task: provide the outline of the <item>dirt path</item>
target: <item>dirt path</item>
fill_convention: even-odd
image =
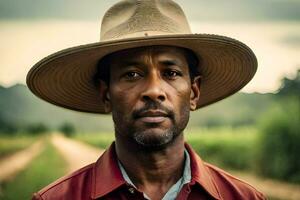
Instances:
[[[67,162],[68,164],[68,172],[71,172],[81,168],[86,165],[87,165],[96,161],[103,152],[103,150],[99,149],[75,140],[69,139],[59,134],[53,134],[52,138],[52,142],[54,145],[62,155]]]
[[[19,172],[23,169],[25,169],[28,164],[38,155],[40,154],[43,149],[43,141],[39,140],[26,149],[22,150],[0,160],[0,183],[11,179]]]
[[[233,174],[242,179],[246,181],[257,188],[257,189],[271,197],[286,200],[300,200],[300,185],[295,185],[274,180],[268,179],[263,179],[259,177],[241,172],[231,171],[231,174]]]

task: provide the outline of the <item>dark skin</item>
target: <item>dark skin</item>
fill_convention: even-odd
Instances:
[[[182,49],[174,47],[161,46],[157,47],[147,47],[119,52],[112,56],[109,87],[102,81],[100,91],[103,97],[106,112],[112,112],[113,119],[115,124],[115,134],[116,150],[117,156],[131,179],[139,191],[143,192],[153,200],[162,199],[171,186],[177,182],[182,175],[184,164],[184,139],[183,132],[189,120],[189,112],[196,109],[200,94],[200,77],[197,76],[191,81],[187,60]]]

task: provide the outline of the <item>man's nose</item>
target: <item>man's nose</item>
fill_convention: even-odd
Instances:
[[[155,101],[159,101],[161,102],[165,100],[166,98],[166,94],[164,89],[163,88],[163,82],[159,76],[155,74],[153,74],[149,76],[145,84],[144,90],[141,94],[141,97],[143,101],[148,101],[150,100]]]

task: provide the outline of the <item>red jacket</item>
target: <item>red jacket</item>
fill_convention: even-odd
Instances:
[[[140,200],[144,199],[142,193],[133,188],[125,182],[117,163],[114,142],[108,150],[104,152],[97,162],[89,165],[69,175],[58,180],[33,195],[33,200],[89,200],[93,199],[110,200],[124,200],[128,199],[133,200]],[[250,185],[238,179],[218,168],[212,165],[203,162],[190,146],[186,144],[186,148],[190,156],[191,162],[191,170],[192,178],[191,182],[185,185],[179,193],[177,200],[197,200],[201,199],[240,200],[257,200],[266,199],[263,195]]]

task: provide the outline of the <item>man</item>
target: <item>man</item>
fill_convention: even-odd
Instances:
[[[190,112],[220,100],[236,92],[249,82],[254,75],[257,64],[255,56],[249,48],[240,42],[227,37],[201,34],[191,34],[187,20],[181,8],[174,1],[126,0],[111,7],[104,16],[101,28],[101,42],[67,49],[47,57],[35,65],[28,74],[27,83],[32,92],[43,99],[56,105],[75,110],[93,113],[112,113],[115,129],[115,141],[107,151],[95,163],[85,167],[53,183],[34,195],[33,199],[70,199],[74,200],[101,199],[149,199],[153,200],[190,199],[266,199],[262,194],[246,183],[209,164],[203,162],[190,146],[184,142],[184,130],[188,122]]]

